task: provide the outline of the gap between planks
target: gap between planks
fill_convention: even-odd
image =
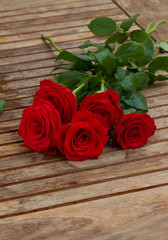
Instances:
[[[79,238],[84,239],[100,240],[105,239],[114,239],[117,237],[124,239],[126,235],[130,240],[133,236],[137,239],[144,239],[145,235],[147,240],[150,238],[154,240],[163,239],[167,236],[167,229],[168,225],[167,218],[167,198],[168,187],[163,187],[146,190],[142,193],[141,191],[130,194],[127,194],[94,201],[81,203],[65,207],[25,215],[4,219],[0,221],[2,231],[1,231],[0,235],[4,240],[4,236],[11,240],[13,237],[13,228],[17,234],[17,239],[23,239],[27,240],[29,238],[34,239],[41,238],[49,234],[50,238],[64,240],[69,240],[70,238],[74,240],[79,240]],[[25,225],[29,230],[29,234],[27,239],[27,232],[25,232]]]
[[[86,1],[84,1],[72,3],[60,5],[54,3],[53,5],[49,5],[46,7],[36,7],[20,10],[19,11],[17,10],[15,11],[11,10],[10,12],[0,11],[1,14],[0,19],[3,18],[19,16],[24,16],[25,14],[30,15],[28,14],[33,14],[44,13],[49,11],[53,11],[57,10],[57,11],[69,9],[73,9],[90,6],[94,6],[95,4],[100,5],[102,5],[102,1],[100,0],[93,1],[95,0],[93,0],[85,2]],[[111,2],[111,0],[102,0],[104,1],[103,4],[107,4],[112,3],[113,5],[117,7],[114,3]],[[13,15],[12,13],[13,12]],[[17,15],[16,13],[17,12]],[[21,14],[18,14],[19,13]]]
[[[45,194],[58,191],[62,191],[73,188],[77,188],[83,186],[88,186],[94,184],[107,182],[111,182],[116,180],[130,178],[154,173],[163,172],[167,173],[168,167],[167,162],[168,156],[161,155],[158,160],[155,156],[148,159],[149,160],[143,159],[117,164],[91,169],[85,169],[64,175],[54,176],[22,182],[17,183],[10,185],[0,187],[1,202],[17,199],[43,194]],[[157,167],[158,162],[160,163],[159,168]]]
[[[31,7],[33,8],[46,7],[55,5],[55,1],[53,4],[53,0],[48,0],[48,4],[46,5],[46,1],[44,1],[45,3],[43,4],[42,5],[42,0],[39,1],[37,5],[34,5],[34,2],[36,1],[32,1],[33,3],[33,5],[30,4],[32,2],[29,0],[29,5],[27,2],[24,6],[25,7],[21,7],[21,5],[23,2],[22,0],[19,4],[19,8],[15,8],[14,5],[9,5],[7,4],[6,6],[8,8],[9,6],[9,9],[4,9],[2,8],[5,7],[5,6],[3,6],[1,2],[1,8],[2,9],[4,10],[1,10],[0,11],[1,12],[7,12],[20,10],[31,9]],[[61,5],[67,7],[68,7],[68,4],[72,4],[76,5],[74,4],[78,3],[76,4],[84,2],[84,0],[57,0],[57,5]]]
[[[119,14],[120,13],[123,18],[123,15],[125,19],[125,14],[118,8],[114,8],[114,7],[110,5],[110,8],[104,9],[101,10],[101,8],[97,10],[93,10],[86,12],[84,12],[73,14],[72,13],[67,15],[67,14],[62,15],[58,16],[47,17],[45,18],[41,18],[33,20],[33,22],[31,26],[38,26],[46,24],[46,20],[48,23],[49,24],[56,22],[58,23],[65,22],[65,17],[67,21],[81,20],[87,18],[91,18],[89,17],[93,15],[95,17],[100,16],[105,14],[106,16],[111,15],[111,11],[113,10],[115,12]],[[12,28],[15,27],[17,28],[22,27],[27,27],[25,26],[29,25],[29,20],[25,20],[23,21],[14,22],[9,23],[5,23],[1,24],[0,29],[1,30],[9,30],[12,26]],[[123,19],[118,15],[117,21],[118,20]],[[105,6],[106,8],[106,5]]]
[[[17,208],[16,210],[10,206],[10,202],[5,202],[4,205],[6,204],[5,208],[8,208],[9,206],[9,211],[13,212],[15,213],[8,213],[0,216],[0,219],[2,219],[10,217],[33,213],[42,211],[47,210],[58,208],[72,205],[81,203],[94,201],[111,197],[121,196],[122,195],[134,193],[162,187],[167,187],[168,185],[168,183],[164,183],[151,186],[153,185],[146,187],[141,187],[133,189],[126,190],[120,191],[122,192],[108,193],[103,195],[102,192],[98,192],[96,188],[96,193],[99,194],[97,193],[101,194],[96,196],[80,199],[80,198],[76,200],[72,200],[68,202],[62,203],[54,204],[50,206],[48,199],[52,193],[47,194],[46,198],[42,202],[39,198],[39,201],[35,203],[39,205],[47,205],[43,207],[34,208],[35,206],[30,203],[31,204],[30,208],[29,206],[25,204],[21,204],[20,208]],[[72,190],[73,197],[75,198],[76,196],[77,199],[78,195],[76,193],[76,191],[74,192]],[[54,201],[55,199],[56,201],[59,192],[58,191],[56,196],[54,196]],[[17,200],[13,200],[13,202],[17,204],[18,201]],[[67,198],[69,199],[71,195],[70,194],[72,193],[69,193]],[[87,191],[93,191],[92,187],[91,189],[87,189]],[[27,208],[31,210],[25,210],[23,209],[27,207]],[[24,202],[30,199],[23,199]],[[18,199],[20,204],[22,199]],[[34,198],[37,197],[39,196],[34,196]],[[51,202],[53,199],[50,199]],[[122,184],[124,185],[124,181]],[[67,199],[63,199],[64,201]],[[59,201],[60,200],[61,202],[61,199],[58,200]],[[92,192],[91,192],[92,194],[94,193]],[[63,198],[63,196],[60,197]],[[128,189],[128,184],[127,187]],[[98,187],[100,186],[95,186]],[[3,208],[2,204],[1,205]]]
[[[61,9],[57,9],[57,6],[55,6],[54,10],[50,10],[40,13],[41,12],[35,13],[29,13],[21,15],[6,17],[0,17],[0,24],[6,23],[4,24],[13,23],[26,21],[28,20],[33,21],[37,19],[43,19],[55,17],[68,15],[82,13],[86,12],[97,11],[107,9],[118,9],[118,8],[114,3],[110,2],[107,3],[103,3],[103,4],[98,3],[94,3],[86,5],[79,7],[69,8]]]
[[[140,160],[145,160],[147,164],[150,159],[156,158],[156,162],[162,165],[162,161],[158,160],[163,157],[163,162],[168,153],[167,150],[167,141],[165,142],[161,142],[157,143],[149,144],[145,146],[141,147],[141,149],[132,149],[124,151],[119,149],[111,151],[111,148],[106,147],[99,159],[95,161],[89,159],[82,164],[79,162],[75,162],[67,160],[62,159],[61,161],[51,161],[47,163],[45,164],[40,164],[35,166],[34,165],[26,166],[22,166],[19,168],[9,169],[6,171],[0,171],[1,186],[16,185],[14,184],[21,183],[31,181],[39,180],[53,177],[60,176],[76,172],[105,167],[109,166],[113,166],[123,164],[130,162],[137,162],[137,165]],[[15,155],[13,160],[17,159],[17,155]],[[23,157],[24,160],[25,156],[19,156],[18,159]],[[44,157],[43,155],[39,155],[39,158]],[[142,153],[141,154],[140,150],[145,152]],[[29,155],[30,158],[34,156]],[[46,170],[46,165],[47,164],[47,173]],[[36,157],[39,161],[37,154]],[[153,148],[157,147],[157,149]],[[111,155],[112,152],[112,157]]]

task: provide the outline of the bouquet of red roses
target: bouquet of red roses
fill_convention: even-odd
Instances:
[[[138,16],[138,14],[117,25],[111,18],[95,18],[88,26],[93,33],[99,36],[110,36],[106,41],[104,45],[93,43],[89,40],[80,46],[85,54],[74,54],[65,50],[63,51],[48,37],[42,36],[43,40],[48,40],[59,53],[56,60],[64,60],[70,62],[70,64],[65,63],[63,66],[57,66],[52,70],[63,69],[69,70],[51,79],[46,79],[40,82],[40,88],[35,94],[33,105],[24,109],[18,133],[24,140],[24,145],[31,148],[37,152],[43,152],[50,155],[56,155],[60,153],[68,159],[82,161],[90,158],[95,160],[102,152],[104,147],[110,138],[111,146],[117,146],[123,149],[140,147],[148,142],[148,138],[154,134],[156,127],[153,119],[146,113],[148,109],[146,99],[139,91],[143,89],[155,81],[164,80],[168,79],[165,75],[155,75],[156,70],[163,70],[168,72],[168,57],[160,57],[153,59],[155,52],[154,44],[149,34],[155,30],[158,22],[154,28],[150,29],[151,25],[150,23],[145,31],[141,30],[128,31]],[[161,49],[161,45],[157,45],[157,51]],[[128,38],[131,41],[125,43]],[[89,51],[84,50],[89,47]]]
[[[40,88],[35,95],[33,105],[24,110],[19,128],[19,135],[23,137],[25,146],[32,148],[34,151],[41,152],[52,155],[56,155],[58,151],[68,159],[81,161],[90,158],[94,159],[99,156],[112,133],[112,130],[115,125],[115,129],[112,142],[115,144],[119,144],[124,149],[134,147],[139,147],[147,143],[149,137],[154,134],[156,127],[153,119],[148,115],[144,113],[129,113],[124,116],[122,108],[119,105],[120,99],[119,95],[112,89],[108,89],[106,92],[102,91],[85,97],[77,111],[77,101],[75,96],[71,90],[54,82],[50,79],[41,81]]]

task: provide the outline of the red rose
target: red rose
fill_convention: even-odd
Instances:
[[[131,113],[124,115],[117,123],[115,128],[114,141],[116,141],[123,149],[132,148],[136,148],[144,145],[148,142],[148,138],[153,135],[156,129],[156,126],[154,121],[148,114],[142,113],[137,114],[135,113]]]
[[[43,99],[52,103],[59,112],[59,115],[60,113],[62,123],[65,124],[70,122],[72,117],[77,110],[77,101],[75,96],[72,92],[71,90],[66,87],[61,86],[58,84],[49,79],[50,80],[44,80],[40,82],[40,88],[35,94],[35,96]]]
[[[31,147],[34,151],[39,152],[44,152],[47,154],[51,155],[55,155],[56,153],[55,140],[58,127],[61,125],[61,122],[59,113],[52,104],[44,100],[43,100],[36,97],[34,99],[33,105],[25,109],[24,110],[22,116],[21,122],[19,126],[19,130],[18,133],[24,140],[24,146]]]
[[[65,155],[67,159],[81,161],[88,159],[88,158],[95,159],[100,155],[103,149],[103,148],[108,140],[107,131],[103,125],[98,121],[95,118],[94,114],[84,110],[80,110],[82,111],[77,112],[72,119],[72,120],[71,124],[67,124],[60,127],[57,134],[56,144],[61,153]]]
[[[109,89],[105,92],[95,93],[95,94],[88,96],[83,100],[80,106],[79,110],[81,110],[83,109],[91,112],[95,114],[100,122],[107,128],[107,130],[111,129],[115,123],[123,114],[122,108],[119,107],[120,98],[118,94],[113,90],[111,89]]]

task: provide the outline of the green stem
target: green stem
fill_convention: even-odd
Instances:
[[[153,22],[150,22],[147,26],[145,32],[149,33],[148,32],[149,30],[153,24]]]
[[[104,89],[104,79],[102,77],[101,82],[100,91],[102,91],[103,93]]]
[[[154,56],[155,56],[160,52],[160,48],[159,48],[154,52]]]
[[[54,42],[53,40],[43,35],[41,35],[41,38],[44,40],[48,40],[55,49],[56,50],[61,53],[62,51]]]
[[[159,21],[158,21],[152,29],[148,31],[148,34],[150,34],[156,30],[156,28],[160,25],[158,24],[165,23],[166,23],[166,20],[161,20]]]
[[[117,51],[118,47],[118,42],[115,42],[114,53]]]
[[[85,83],[81,84],[78,88],[76,88],[73,92],[74,95],[85,86]]]

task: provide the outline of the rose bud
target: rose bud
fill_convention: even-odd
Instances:
[[[55,140],[58,128],[61,126],[61,122],[59,113],[52,104],[44,100],[43,100],[36,97],[34,99],[33,105],[28,107],[29,108],[24,109],[22,116],[21,122],[19,126],[18,134],[24,139],[24,146],[28,147],[32,149],[36,152],[44,152],[47,154],[51,155],[55,155],[56,153],[56,149]]]
[[[66,87],[61,86],[58,84],[49,79],[50,80],[46,80],[46,79],[40,82],[40,89],[36,91],[35,96],[45,100],[48,101],[53,104],[58,111],[61,117],[62,124],[65,124],[70,122],[72,117],[75,113],[77,110],[77,101],[75,96],[72,92],[71,90]]]
[[[135,113],[128,113],[130,114],[125,114],[117,123],[115,127],[115,132],[114,136],[113,141],[117,143],[121,146],[122,149],[132,148],[136,148],[144,145],[148,142],[148,138],[153,135],[156,129],[156,126],[154,121],[148,114],[142,113],[137,114]]]
[[[122,107],[121,109],[119,106],[120,98],[118,94],[118,93],[111,89],[109,89],[105,92],[95,93],[96,94],[86,96],[86,97],[82,102],[80,106],[79,110],[86,110],[91,112],[95,114],[98,120],[105,126],[107,130],[110,130],[118,119],[123,115]]]
[[[90,158],[92,159],[96,159],[101,153],[103,149],[103,148],[108,140],[107,131],[105,127],[97,120],[95,119],[95,115],[90,112],[84,110],[80,110],[82,111],[77,112],[72,119],[72,120],[71,124],[67,124],[60,127],[58,131],[57,136],[56,142],[57,146],[60,151],[67,159],[77,161],[82,161]]]

